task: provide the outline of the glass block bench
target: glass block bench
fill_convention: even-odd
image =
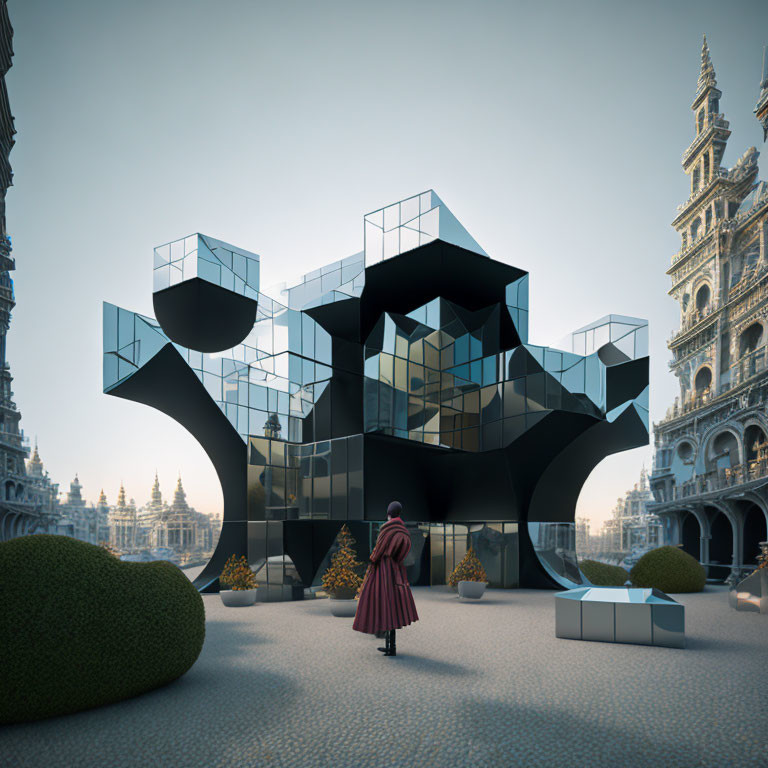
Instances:
[[[581,587],[556,594],[556,636],[561,638],[650,645],[680,648],[685,648],[684,621],[684,606],[657,589],[649,588],[601,587]]]

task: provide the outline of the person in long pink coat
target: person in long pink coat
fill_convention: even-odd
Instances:
[[[379,532],[362,587],[353,626],[354,630],[370,634],[386,633],[385,646],[378,649],[386,656],[396,656],[396,630],[419,620],[413,597],[408,581],[404,561],[410,550],[410,535],[400,516],[402,505],[395,501],[389,504],[387,512],[388,519]]]

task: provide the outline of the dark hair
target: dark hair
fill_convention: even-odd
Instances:
[[[395,517],[399,516],[402,510],[402,505],[397,501],[393,501],[388,505],[387,512],[387,517]]]

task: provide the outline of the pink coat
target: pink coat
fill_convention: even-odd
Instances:
[[[375,547],[370,557],[371,563],[368,568],[360,595],[353,627],[357,631],[373,634],[378,632],[401,628],[419,619],[403,562],[410,550],[410,537],[406,527],[400,517],[395,517],[383,525],[379,533]]]

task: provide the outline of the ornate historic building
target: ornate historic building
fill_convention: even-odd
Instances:
[[[12,378],[6,356],[6,337],[10,326],[11,312],[15,304],[13,286],[10,272],[15,269],[15,261],[11,256],[11,240],[7,232],[5,196],[13,178],[9,157],[14,141],[15,130],[4,77],[12,65],[12,30],[5,0],[0,0],[0,541],[37,530],[48,531],[55,522],[52,500],[45,482],[37,483],[26,475],[25,461],[29,453],[28,442],[19,426],[21,415],[15,405],[11,388]]]
[[[77,475],[70,485],[66,501],[59,506],[60,519],[57,526],[57,533],[70,536],[90,543],[97,544],[109,541],[110,534],[109,523],[109,511],[103,489],[97,506],[89,505],[82,496],[82,486]]]
[[[108,511],[109,519],[106,540],[122,553],[148,559],[167,556],[166,549],[173,550],[174,555],[187,556],[197,553],[211,553],[218,539],[220,524],[220,518],[198,512],[188,505],[180,476],[170,505],[164,502],[158,477],[156,473],[149,500],[145,506],[138,508],[133,499],[126,501],[126,493],[122,484],[115,508],[109,509],[103,491],[96,512],[102,509]],[[79,538],[85,537],[71,533]]]
[[[196,514],[188,505],[180,476],[177,483],[172,504],[164,509],[162,516],[153,527],[151,537],[153,547],[168,547],[179,553],[191,551],[196,548],[197,528]],[[159,495],[159,485],[156,491]]]
[[[690,197],[680,207],[673,223],[683,242],[668,271],[673,283],[669,294],[680,303],[680,328],[668,342],[673,357],[669,365],[679,380],[680,394],[664,419],[655,426],[655,460],[650,483],[655,501],[651,510],[664,521],[666,537],[708,565],[710,577],[724,577],[756,562],[760,541],[767,539],[768,503],[768,371],[765,363],[768,332],[768,184],[758,181],[757,149],[749,148],[731,169],[721,165],[730,130],[720,106],[721,94],[705,37],[702,49],[701,70],[693,105],[695,137],[681,159],[684,172],[690,177]],[[764,54],[759,100],[755,112],[768,137],[768,54]]]
[[[34,494],[40,506],[41,515],[46,518],[43,530],[51,532],[52,527],[57,523],[60,512],[58,500],[59,492],[59,483],[53,483],[40,458],[38,447],[36,442],[32,456],[26,463],[27,487],[28,494]]]
[[[663,529],[659,518],[648,511],[648,505],[653,499],[649,486],[647,472],[643,469],[639,481],[622,497],[618,499],[611,518],[604,522],[598,537],[596,549],[603,557],[626,561],[628,554],[633,559],[642,552],[660,546],[663,540]]]
[[[132,552],[136,549],[137,527],[137,511],[132,499],[130,503],[126,503],[126,493],[124,487],[121,483],[116,506],[110,510],[109,519],[109,542],[121,552]]]

